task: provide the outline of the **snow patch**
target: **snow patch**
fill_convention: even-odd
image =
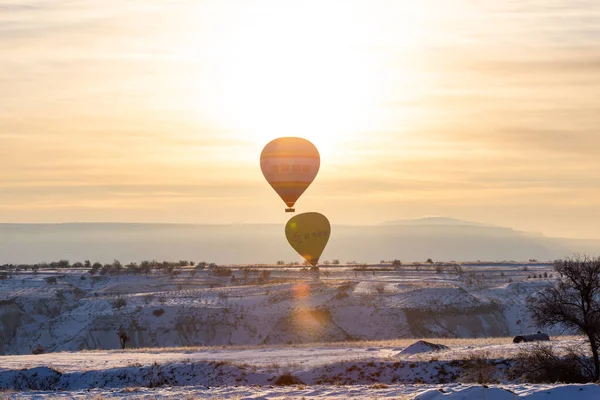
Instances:
[[[431,389],[417,395],[413,400],[478,400],[482,399],[491,400],[513,400],[517,399],[536,400],[565,400],[569,399],[586,400],[595,400],[600,399],[600,386],[592,384],[586,385],[569,385],[550,387],[540,390],[532,391],[518,394],[510,390],[496,387],[478,386],[473,386],[457,390]]]
[[[442,351],[450,348],[444,345],[427,342],[428,341],[419,340],[405,349],[400,352],[399,355],[409,355]]]

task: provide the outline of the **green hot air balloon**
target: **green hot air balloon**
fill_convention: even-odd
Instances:
[[[329,239],[331,231],[331,227],[329,221],[324,215],[314,212],[310,212],[297,215],[290,219],[286,225],[285,230],[286,237],[291,246],[308,262],[312,265],[316,266]]]

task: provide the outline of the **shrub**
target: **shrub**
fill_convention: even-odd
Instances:
[[[219,267],[215,265],[211,269],[211,273],[216,276],[223,277],[230,277],[232,274],[232,270],[229,268],[223,267]]]
[[[165,312],[163,308],[158,308],[160,309],[157,309],[153,311],[153,315],[156,317],[158,317],[162,316]]]
[[[154,300],[155,296],[152,294],[147,294],[142,297],[143,302],[147,305],[149,304]]]
[[[344,282],[344,283],[339,286],[338,285],[337,291],[335,297],[336,299],[341,300],[346,298],[349,297],[349,293],[353,288],[355,284],[352,282]]]
[[[557,382],[568,383],[585,383],[593,380],[594,369],[590,359],[581,355],[575,348],[568,348],[565,356],[558,356],[554,351],[552,346],[537,344],[533,346],[522,348],[517,354],[514,365],[510,371],[511,378],[530,383],[553,383]]]
[[[123,298],[119,296],[119,297],[116,298],[111,304],[113,308],[120,309],[126,306],[127,305],[127,301]]]
[[[53,277],[48,277],[44,279],[47,284],[57,284],[57,278],[52,276]]]
[[[275,381],[275,385],[282,386],[286,386],[299,385],[304,384],[300,379],[292,375],[289,372],[282,375]]]
[[[63,290],[57,290],[55,294],[55,299],[61,303],[66,301],[66,299],[65,294]]]
[[[266,270],[262,270],[260,273],[259,278],[259,283],[268,283],[270,280],[271,275],[271,271]]]
[[[374,390],[381,389],[386,389],[390,387],[387,384],[383,383],[375,383],[368,388],[372,389],[376,389]]]
[[[373,287],[378,294],[384,294],[385,290],[385,284],[382,282],[378,282],[380,283],[376,283]]]
[[[494,376],[496,372],[496,367],[489,359],[489,353],[485,352],[473,352],[465,359],[462,365],[462,373],[460,381],[466,383],[476,383],[481,384],[490,383],[495,381]]]

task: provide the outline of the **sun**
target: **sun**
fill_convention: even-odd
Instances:
[[[219,125],[234,132],[241,138],[265,144],[272,139],[283,136],[298,136],[310,140],[325,154],[333,152],[341,144],[364,132],[376,130],[381,123],[381,111],[385,98],[385,83],[387,71],[381,60],[371,54],[363,41],[356,24],[360,23],[358,11],[347,14],[322,2],[319,7],[302,5],[291,7],[280,2],[269,2],[268,6],[239,20],[239,26],[222,44],[219,61],[213,72],[215,95],[212,100],[212,113]]]
[[[169,68],[167,87],[178,87],[176,102],[168,97],[169,106],[182,110],[198,127],[213,129],[225,140],[233,140],[239,144],[241,158],[248,158],[248,145],[259,147],[278,137],[293,136],[305,138],[314,143],[322,154],[340,160],[368,136],[393,131],[396,135],[412,122],[403,116],[413,110],[403,110],[401,105],[413,103],[421,88],[418,69],[405,60],[414,60],[425,29],[423,7],[414,2],[395,2],[388,0],[369,2],[350,0],[341,6],[339,2],[323,0],[307,0],[300,2],[285,2],[277,0],[258,0],[250,2],[214,2],[211,7],[198,7],[198,14],[190,13],[189,23],[173,41],[173,53],[186,62]]]

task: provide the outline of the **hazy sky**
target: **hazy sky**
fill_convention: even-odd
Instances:
[[[450,0],[287,1],[279,0],[0,0],[0,222],[124,221],[214,223],[249,222],[286,222],[283,203],[262,178],[258,160],[264,144],[278,136],[301,136],[313,141],[323,154],[320,175],[297,204],[297,211],[321,211],[335,224],[372,224],[391,220],[436,215],[460,218],[568,237],[600,237],[600,1],[536,0],[508,1]]]

